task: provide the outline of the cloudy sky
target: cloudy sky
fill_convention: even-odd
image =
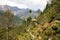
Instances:
[[[48,0],[0,0],[0,5],[4,5],[15,6],[19,8],[29,8],[33,10],[41,9],[42,10],[45,8]]]

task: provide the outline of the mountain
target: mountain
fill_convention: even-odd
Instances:
[[[51,0],[51,4],[47,4],[47,5],[44,11],[40,14],[36,20],[37,20],[34,24],[34,21],[32,24],[32,22],[29,24],[28,25],[29,28],[27,28],[26,32],[27,30],[26,34],[24,33],[25,34],[23,38],[25,37],[27,40],[60,40],[60,35],[59,37],[60,33],[60,0]],[[27,36],[25,35],[28,34]],[[28,32],[28,33],[27,34],[27,32]],[[32,37],[32,35],[33,35],[33,36]],[[30,37],[29,38],[29,36],[30,36]]]
[[[45,22],[49,22],[50,24],[51,20],[54,21],[55,19],[60,19],[60,16],[59,16],[60,15],[60,7],[59,7],[60,6],[60,3],[59,3],[60,1],[59,0],[58,1],[57,0],[54,1],[54,0],[52,0],[52,4],[49,5],[48,3],[47,5],[46,8],[43,13],[40,14],[40,16],[38,17],[38,23],[40,21],[41,24],[45,23]],[[53,18],[54,18],[54,19]],[[44,20],[45,19],[45,20]],[[53,19],[53,20],[52,19]]]
[[[21,9],[17,7],[13,7],[6,5],[0,5],[0,10],[8,10],[8,9],[12,11],[14,15],[15,15],[22,19],[27,19],[25,18],[32,17],[33,18],[38,15],[38,10],[36,11],[32,10],[32,13],[29,13],[30,8],[29,10],[29,8],[25,9]],[[40,10],[40,12],[41,12],[41,11]]]
[[[2,10],[0,10],[0,40],[7,40],[8,37],[7,35],[9,35],[9,33],[11,34],[11,32],[9,32],[12,29],[14,30],[15,27],[17,27],[18,25],[21,25],[22,20],[20,18],[12,14],[11,11],[2,11]],[[8,32],[8,33],[7,32]],[[10,36],[9,37],[10,37]]]
[[[38,12],[36,11],[32,11],[32,13],[29,13],[29,9],[27,9],[23,10],[17,11],[16,17],[17,16],[21,18],[21,19],[25,19],[29,17],[32,17],[33,18],[38,15]],[[16,13],[16,12],[15,11],[15,13]]]
[[[17,36],[19,40],[60,40],[60,0],[51,0],[51,4],[47,4],[47,5],[44,11],[41,13],[40,12],[39,16],[34,20],[32,22],[30,17],[28,21],[29,21],[27,24],[25,23],[27,26],[24,25],[23,23],[24,27],[27,27],[26,28],[25,32],[22,33],[18,36]],[[23,27],[23,29],[24,29],[24,28]],[[23,36],[22,37],[22,35],[23,35]]]
[[[4,12],[6,11],[0,11],[0,28],[2,26],[3,27],[7,27],[8,26],[9,27],[14,25],[15,26],[19,25],[22,21],[23,20],[18,17],[14,15],[9,11]],[[4,25],[3,26],[3,24],[4,24]]]
[[[23,21],[22,25],[19,25],[17,27],[12,26],[12,28],[7,29],[9,30],[8,32],[5,30],[5,28],[2,29],[2,28],[0,27],[0,40],[60,40],[60,0],[51,0],[51,4],[47,4],[47,6],[46,6],[45,10],[43,12],[41,12],[38,17],[33,20],[30,17],[27,19],[27,21]],[[7,25],[7,27],[9,27],[9,24],[11,24],[15,20],[14,18],[15,18],[16,15],[12,16],[12,14],[10,14],[10,12],[7,11],[7,12],[5,12],[3,13],[3,11],[0,12],[0,26],[3,25],[3,26],[6,26]],[[20,15],[20,13],[22,13],[23,12],[24,15],[25,15],[24,12],[26,13],[26,16],[27,16],[27,13],[29,13],[30,16],[32,13],[31,13],[31,10],[30,13],[27,11],[27,13],[26,13],[26,11],[21,10],[21,12],[20,11],[18,11],[19,13],[16,13]],[[11,18],[14,19],[13,21],[11,20]],[[9,34],[6,34],[6,32]],[[6,35],[9,35],[6,37]],[[38,11],[37,12],[39,13]],[[9,16],[8,13],[9,13]],[[21,14],[21,15],[24,16]],[[9,22],[9,21],[11,21]],[[10,23],[10,22],[12,22]],[[15,23],[15,24],[17,24]],[[7,14],[6,14],[7,13]],[[18,15],[17,15],[18,16]],[[8,21],[8,22],[7,21]],[[14,28],[13,27],[14,27]],[[8,39],[7,39],[8,38]]]
[[[0,5],[0,10],[8,10],[8,9],[12,11],[16,11],[21,10],[17,7],[13,7],[6,5]]]

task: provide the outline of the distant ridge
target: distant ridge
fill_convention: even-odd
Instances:
[[[19,7],[14,7],[6,5],[0,5],[0,10],[6,10],[4,11],[9,10],[11,10],[12,11],[14,15],[18,16],[20,18],[25,18],[23,19],[30,17],[34,18],[38,13],[38,9],[37,11],[32,10],[32,14],[29,13],[30,8],[29,10],[29,8],[23,9],[17,8]],[[40,10],[40,12],[41,12],[41,11]]]

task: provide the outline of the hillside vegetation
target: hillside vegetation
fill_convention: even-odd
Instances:
[[[3,18],[4,21],[1,22],[5,22],[5,25],[8,25],[4,28],[4,24],[3,23],[0,23],[0,24],[3,24],[3,26],[0,28],[0,40],[60,40],[60,0],[52,0],[52,3],[51,4],[47,4],[47,5],[44,11],[40,13],[38,12],[39,13],[39,16],[36,18],[33,19],[31,17],[29,17],[26,20],[23,20],[22,24],[19,25],[15,27],[13,26],[12,27],[9,27],[10,26],[10,24],[8,24],[11,21],[7,22],[7,24],[6,24],[6,22],[9,19],[6,17],[6,21],[5,21],[5,19]],[[7,27],[8,29],[5,31],[5,28]],[[0,14],[1,16],[0,17],[2,16],[2,14]],[[11,17],[10,15],[8,17]],[[13,19],[16,20],[16,19]],[[5,14],[7,16],[6,14]],[[8,11],[7,12],[8,12]],[[5,13],[5,12],[4,13]],[[0,18],[1,19],[1,18]],[[14,22],[13,23],[14,23]],[[1,26],[1,25],[0,25]]]
[[[52,3],[51,4],[47,4],[46,9],[41,13],[40,14],[36,19],[36,21],[31,21],[33,20],[30,21],[27,28],[26,29],[26,33],[25,31],[22,35],[18,36],[18,39],[21,40],[60,40],[60,0],[52,0]]]

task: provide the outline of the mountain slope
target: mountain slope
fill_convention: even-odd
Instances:
[[[27,25],[26,31],[20,35],[17,36],[19,40],[20,40],[21,37],[21,40],[60,40],[60,35],[59,37],[60,33],[60,0],[52,0],[52,3],[49,5],[48,3],[45,10],[40,14],[36,20],[38,21],[30,21],[29,24],[25,24]],[[31,20],[31,19],[30,18],[30,20]],[[23,35],[23,36],[22,37],[22,35]]]
[[[4,25],[2,25],[4,27],[4,25],[8,25],[9,24],[9,25],[18,25],[22,20],[16,16],[15,16],[11,13],[9,11],[4,12],[4,11],[0,11],[0,24],[4,24]],[[9,23],[7,24],[7,23]],[[0,25],[1,26],[1,25]]]
[[[31,20],[33,19],[30,17],[26,20],[28,21],[23,21],[22,25],[19,26],[18,24],[18,27],[16,27],[12,29],[9,30],[9,40],[60,40],[60,0],[52,0],[52,3],[51,4],[47,4],[46,9],[40,14],[39,15],[35,20]],[[1,13],[1,15],[2,15],[2,14]],[[6,16],[7,16],[7,15],[6,14]],[[5,36],[4,37],[5,39]]]
[[[43,13],[41,13],[42,16],[37,19],[42,23],[44,23],[44,22],[50,22],[52,20],[52,18],[57,19],[57,17],[60,17],[60,16],[57,15],[60,15],[60,12],[59,11],[60,11],[60,7],[59,6],[60,6],[60,4],[59,1],[56,1],[55,3],[50,4],[50,6],[47,4],[47,6]],[[54,1],[51,1],[54,2]],[[42,22],[42,21],[44,21]],[[42,18],[42,19],[41,18]],[[60,19],[60,18],[59,19]],[[41,19],[41,20],[40,19]],[[44,19],[45,19],[45,20]]]

